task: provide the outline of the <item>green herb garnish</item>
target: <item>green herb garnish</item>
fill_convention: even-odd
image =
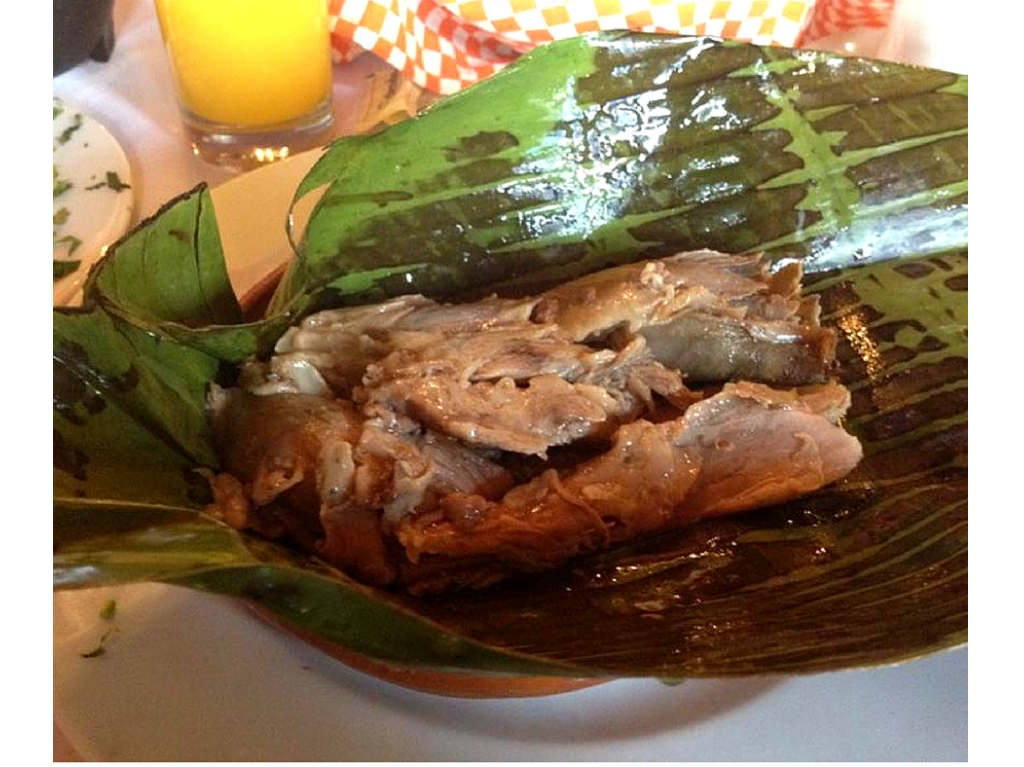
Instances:
[[[98,657],[106,652],[105,643],[112,633],[118,630],[117,626],[111,625],[100,638],[96,647],[92,650],[88,652],[79,654],[81,657],[86,658]],[[112,621],[116,614],[117,607],[116,600],[111,599],[106,602],[99,612],[99,617],[105,621]]]
[[[69,243],[68,255],[72,255],[81,244],[82,241],[78,238],[72,235],[66,235],[59,238],[54,239],[54,245],[65,243]]]
[[[53,280],[55,281],[64,277],[76,271],[80,265],[80,260],[65,260],[53,259]],[[72,250],[77,246],[77,242],[72,246]]]
[[[87,652],[80,652],[79,654],[83,657],[98,657],[106,651],[106,641],[112,634],[118,630],[118,626],[114,626],[103,632],[103,633],[95,647]]]
[[[131,188],[130,185],[123,183],[116,172],[112,171],[107,171],[105,180],[86,187],[86,190],[92,190],[107,187],[117,192]]]
[[[71,138],[74,132],[78,130],[82,126],[83,122],[82,115],[76,112],[73,119],[73,123],[60,134],[57,139],[58,143],[63,144],[67,143]]]
[[[56,198],[65,192],[73,186],[72,182],[59,178],[59,172],[55,164],[53,167],[53,197]]]
[[[53,223],[55,226],[63,224],[68,220],[70,213],[67,207],[62,207],[53,213]]]
[[[130,188],[130,185],[123,183],[119,178],[117,173],[109,170],[106,174],[106,182],[108,187],[117,192]]]

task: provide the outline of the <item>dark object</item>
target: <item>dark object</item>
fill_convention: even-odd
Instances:
[[[113,0],[53,0],[53,76],[58,75],[89,58],[103,63],[109,59],[115,43],[112,13]]]

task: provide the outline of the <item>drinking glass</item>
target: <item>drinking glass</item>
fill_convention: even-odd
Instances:
[[[333,127],[331,96],[331,67],[326,0],[156,0],[156,9],[187,134],[197,155],[212,163],[244,170],[326,143]]]

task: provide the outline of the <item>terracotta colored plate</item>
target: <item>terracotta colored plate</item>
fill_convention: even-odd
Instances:
[[[272,612],[255,603],[246,603],[247,607],[259,618],[315,647],[352,668],[377,678],[413,690],[452,697],[471,698],[503,698],[544,696],[574,691],[611,681],[605,678],[576,678],[440,671],[435,669],[409,667],[377,660],[326,640],[282,619]]]

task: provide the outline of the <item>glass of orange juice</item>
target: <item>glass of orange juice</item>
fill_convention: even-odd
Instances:
[[[331,99],[331,68],[326,0],[156,0],[156,8],[186,129],[195,153],[208,161],[241,169],[251,168],[327,142],[333,126]]]

